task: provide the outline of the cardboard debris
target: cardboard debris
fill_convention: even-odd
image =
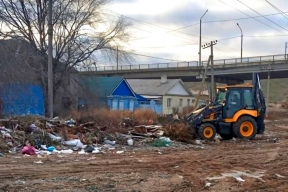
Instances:
[[[136,138],[139,139],[149,137],[157,138],[163,136],[164,134],[163,127],[158,125],[138,125],[140,126],[135,126],[133,130],[130,132],[132,136],[132,138]]]

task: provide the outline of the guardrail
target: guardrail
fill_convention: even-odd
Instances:
[[[124,71],[136,70],[147,69],[157,69],[174,68],[193,67],[197,67],[199,66],[197,61],[193,61],[191,62],[163,63],[151,64],[129,65],[122,65],[118,66],[118,69],[116,65],[110,66],[99,66],[77,67],[76,69],[81,72],[92,71]],[[248,57],[242,58],[242,62],[241,63],[241,58],[228,59],[214,60],[214,65],[232,65],[255,63],[261,64],[268,63],[272,62],[272,64],[279,61],[284,61],[288,59],[288,55],[283,54],[281,55],[270,55],[266,56]],[[207,65],[207,61],[203,61],[201,66],[205,66]]]

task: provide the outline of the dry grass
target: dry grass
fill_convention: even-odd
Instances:
[[[170,139],[193,144],[195,143],[195,138],[197,138],[196,134],[195,134],[193,129],[188,125],[186,123],[180,122],[176,122],[174,123],[166,124],[164,128],[165,128],[165,136],[169,137]]]
[[[96,125],[99,126],[107,126],[112,127],[110,126],[116,127],[122,122],[124,118],[130,118],[132,119],[139,124],[148,124],[150,119],[151,120],[155,121],[157,118],[157,114],[151,110],[147,109],[140,109],[133,111],[135,112],[129,111],[115,111],[104,108],[99,108],[101,109],[88,109],[90,110],[80,112],[76,111],[72,111],[70,115],[70,116],[76,120],[80,123],[85,123],[91,121],[95,121]]]

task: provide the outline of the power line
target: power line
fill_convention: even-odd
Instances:
[[[187,26],[175,29],[168,28],[160,25],[150,23],[137,19],[126,16],[113,11],[109,9],[108,10],[118,15],[122,16],[131,20],[133,20],[143,24],[147,26],[152,26],[168,30],[168,31],[164,32],[167,33],[176,32],[191,36],[200,37],[196,35],[183,32],[179,32],[179,30],[193,26],[200,24],[198,23],[192,24]],[[195,41],[196,42],[195,40],[191,40],[187,38],[173,34],[172,35],[191,41]],[[146,38],[144,36],[143,38],[134,39],[134,40],[138,40]]]
[[[130,52],[126,51],[120,50],[115,49],[106,47],[106,49],[108,49],[112,50],[126,53],[140,56],[147,57],[151,58],[164,60],[178,62],[188,62],[186,61],[182,61],[170,59],[158,57],[151,56],[137,53]]]
[[[255,18],[254,18],[248,14],[247,14],[244,12],[231,6],[224,2],[220,0],[217,0],[230,7],[231,7],[236,10],[248,16],[261,23],[275,30],[277,30],[277,31],[282,33],[285,34],[285,33],[267,24]]]
[[[130,55],[131,54],[145,57],[157,59],[165,60],[170,61],[181,62],[185,62],[187,61],[182,61],[170,59],[167,59],[159,57],[150,56],[136,53],[130,52]],[[129,52],[125,52],[128,53],[129,53]]]
[[[288,16],[282,11],[271,3],[267,0],[264,0],[269,4],[281,14],[284,18],[288,19]]]
[[[254,35],[248,36],[245,35],[245,37],[287,37],[288,35],[256,35],[252,36]]]
[[[251,10],[262,16],[267,20],[271,22],[281,28],[287,31],[288,31],[287,29],[281,26],[273,21],[269,19],[265,16],[256,11],[250,7],[248,6],[244,3],[239,0],[236,0]]]
[[[143,49],[147,48],[151,48],[151,49],[155,48],[159,48],[172,47],[184,46],[199,45],[198,43],[193,43],[195,44],[188,43],[190,44],[186,44],[174,45],[161,46],[153,47],[137,47],[138,49],[142,48],[140,49],[144,48]],[[234,36],[236,37],[231,37],[217,40],[220,44],[219,40],[220,41],[231,39],[241,37],[239,36]]]
[[[248,17],[238,18],[232,19],[216,20],[201,22],[204,23],[209,23],[224,22],[234,21],[241,20],[252,19],[260,17],[263,17],[261,16],[253,16]],[[271,14],[263,15],[264,16],[272,16],[282,14],[280,13],[273,13],[275,14]],[[288,13],[288,12],[283,12],[283,14]]]

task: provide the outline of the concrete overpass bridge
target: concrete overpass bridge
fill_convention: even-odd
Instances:
[[[229,84],[233,84],[242,83],[246,80],[250,80],[252,77],[252,72],[258,72],[261,79],[266,79],[268,76],[268,71],[270,71],[270,79],[281,78],[288,78],[288,55],[282,55],[271,55],[252,57],[248,57],[242,58],[242,64],[241,62],[241,58],[214,60],[214,70],[215,82]],[[203,61],[200,67],[197,62],[189,62],[167,63],[150,64],[132,65],[124,65],[118,66],[106,66],[82,68],[77,68],[81,75],[113,76],[122,76],[128,79],[139,78],[145,79],[160,78],[164,73],[169,79],[181,78],[185,82],[190,82],[201,81],[202,74],[204,74],[205,68],[207,66],[207,62]],[[208,78],[211,74],[211,66],[207,72]]]

